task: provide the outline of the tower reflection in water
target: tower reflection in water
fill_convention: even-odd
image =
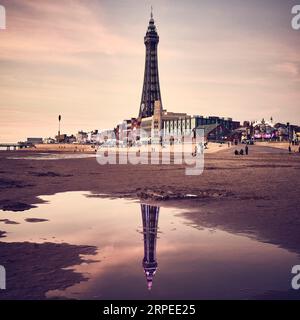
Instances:
[[[148,290],[151,290],[154,276],[156,272],[158,266],[156,258],[156,244],[158,227],[159,209],[160,207],[146,204],[141,204],[141,208],[143,224],[144,249],[143,267],[146,277],[147,282]]]

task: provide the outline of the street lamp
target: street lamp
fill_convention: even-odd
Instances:
[[[58,119],[59,123],[58,134],[58,142],[60,142],[60,127],[61,119],[61,115],[59,115]]]

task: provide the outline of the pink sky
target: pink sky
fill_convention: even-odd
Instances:
[[[255,120],[273,117],[275,121],[290,122],[300,125],[300,32],[291,28],[291,9],[295,1],[263,0],[258,1],[222,0],[183,1],[175,0],[148,1],[134,0],[68,0],[64,1],[2,0],[1,4],[5,6],[7,15],[7,30],[0,30],[0,142],[11,142],[33,137],[55,136],[57,129],[57,114],[63,115],[62,131],[71,134],[81,129],[86,130],[111,128],[123,119],[137,116],[141,95],[144,67],[144,48],[143,39],[149,19],[150,5],[154,5],[154,16],[160,37],[159,52],[159,62],[161,90],[164,107],[171,111],[186,112],[190,114],[228,116],[238,120]]]

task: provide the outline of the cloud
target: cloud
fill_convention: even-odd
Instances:
[[[298,62],[283,62],[274,66],[274,71],[287,76],[300,79],[300,63]]]
[[[82,2],[67,0],[68,1],[55,1],[43,0],[42,6],[38,1],[29,0],[22,2],[22,7],[17,5],[21,2],[13,0],[8,7],[8,27],[6,31],[1,34],[0,49],[0,59],[5,60],[21,61],[38,63],[41,62],[71,64],[88,63],[89,59],[84,57],[93,54],[103,54],[107,55],[128,54],[135,54],[136,44],[129,39],[113,33],[109,29],[100,18],[103,14],[103,10],[99,3],[96,7],[84,5]]]

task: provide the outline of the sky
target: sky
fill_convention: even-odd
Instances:
[[[150,15],[150,7],[153,6],[154,17],[160,38],[158,55],[161,90],[163,107],[169,111],[208,116],[212,115],[230,117],[238,121],[268,119],[272,116],[276,122],[289,122],[300,125],[300,32],[291,28],[292,7],[300,1],[286,0],[150,0],[0,0],[6,11],[7,28],[0,31],[0,142],[12,142],[24,140],[28,137],[54,137],[58,129],[58,114],[62,115],[62,132],[70,134],[79,130],[110,129],[121,121],[138,115],[142,89],[145,58],[145,49],[143,41]]]

